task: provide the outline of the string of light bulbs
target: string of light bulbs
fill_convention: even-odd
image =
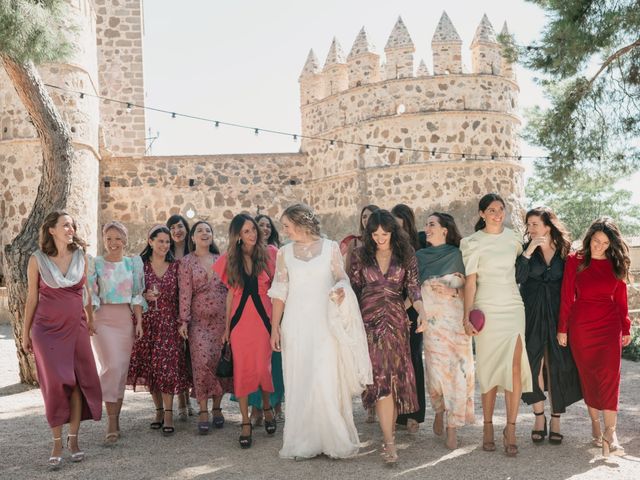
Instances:
[[[135,108],[170,115],[172,119],[181,118],[205,122],[217,127],[224,126],[253,131],[256,136],[262,133],[291,137],[295,143],[299,139],[305,139],[325,142],[332,146],[336,144],[356,146],[368,150],[373,148],[398,151],[401,155],[405,152],[414,152],[428,154],[432,156],[441,155],[457,158],[475,160],[486,160],[507,159],[520,160],[525,159],[540,160],[550,160],[550,156],[516,155],[484,154],[453,152],[441,150],[435,148],[427,149],[421,149],[396,146],[391,146],[384,144],[364,143],[348,141],[336,138],[330,138],[318,136],[287,132],[265,128],[252,126],[220,120],[143,105],[139,105],[133,102],[116,99],[45,83],[46,87],[77,95],[82,99],[86,97],[95,98],[105,102],[123,105],[128,114]]]

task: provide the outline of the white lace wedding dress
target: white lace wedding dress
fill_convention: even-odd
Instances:
[[[290,243],[281,248],[277,257],[275,278],[268,296],[285,301],[285,308],[281,326],[281,343],[286,402],[284,438],[280,456],[284,458],[308,458],[323,454],[336,458],[344,458],[354,456],[359,450],[359,439],[353,419],[351,394],[338,370],[338,348],[337,341],[329,329],[328,314],[328,301],[330,291],[337,282],[348,280],[343,268],[342,258],[337,243],[323,238],[310,244]]]

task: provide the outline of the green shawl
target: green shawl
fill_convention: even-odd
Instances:
[[[419,280],[421,284],[430,277],[437,277],[458,272],[464,275],[465,271],[460,248],[448,244],[444,244],[435,247],[431,246],[421,249],[416,252],[419,272]]]

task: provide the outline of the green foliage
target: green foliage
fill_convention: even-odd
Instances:
[[[37,64],[61,60],[68,56],[72,47],[67,36],[71,30],[68,25],[63,24],[68,6],[66,0],[0,0],[0,52],[21,63],[32,61]]]
[[[545,12],[548,20],[538,41],[526,46],[518,46],[513,37],[500,36],[508,57],[520,61],[524,66],[540,73],[539,83],[544,87],[551,104],[549,109],[537,109],[531,113],[529,127],[526,133],[527,140],[548,150],[550,159],[541,165],[548,175],[561,182],[569,171],[595,163],[614,171],[615,175],[629,174],[640,166],[640,25],[640,3],[636,0],[527,0],[540,6]]]
[[[640,328],[636,328],[632,330],[632,337],[631,342],[628,346],[623,348],[622,353],[622,358],[634,361],[640,361]]]
[[[553,209],[569,230],[573,239],[580,239],[592,221],[601,216],[607,215],[613,218],[621,229],[624,235],[640,235],[640,207],[632,202],[632,191],[616,188],[615,184],[621,177],[601,168],[596,165],[591,165],[587,168],[573,171],[569,170],[564,173],[564,177],[559,181],[555,180],[548,174],[543,165],[536,165],[536,175],[530,178],[526,186],[526,194],[529,199],[531,207],[544,205]]]

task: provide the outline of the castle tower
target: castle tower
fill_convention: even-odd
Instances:
[[[502,57],[502,48],[498,42],[493,28],[486,14],[484,14],[478,27],[471,45],[472,59],[472,69],[474,73],[500,75],[501,71]]]
[[[324,92],[323,78],[319,71],[319,62],[312,48],[311,49],[299,78],[300,88],[300,94],[301,98],[300,102],[302,105],[317,101],[323,96]]]
[[[431,42],[433,58],[433,75],[454,74],[462,73],[462,56],[461,51],[462,41],[446,12],[443,13],[437,26]]]
[[[0,172],[0,247],[0,257],[4,251],[4,246],[10,243],[19,232],[33,205],[41,177],[42,153],[39,140],[26,112],[3,68],[0,67]],[[75,152],[75,159],[72,166],[72,184],[69,202],[69,212],[78,222],[80,235],[87,240],[93,253],[97,244],[99,155],[99,103],[97,99],[49,87],[49,92],[62,117],[69,124]],[[44,83],[75,91],[98,95],[98,74],[96,44],[96,14],[92,0],[68,0],[68,26],[65,31],[74,31],[75,47],[71,56],[65,63],[43,65],[38,69]]]
[[[415,51],[415,47],[408,31],[401,17],[399,17],[391,33],[385,46],[386,65],[385,68],[385,79],[391,79],[412,77],[414,68],[413,61],[413,55]]]
[[[374,47],[369,41],[364,27],[362,27],[355,40],[347,59],[347,63],[349,68],[349,88],[377,82],[380,78],[380,56],[374,52]]]
[[[142,0],[95,0],[97,12],[97,36],[100,95],[142,106],[145,102],[145,96],[143,70],[143,21]],[[145,120],[145,113],[143,109],[133,107],[128,113],[125,104],[103,102],[101,106],[101,125],[104,135],[106,155],[122,156],[133,155],[142,156],[146,152],[145,139],[146,135]]]
[[[416,73],[416,77],[422,77],[429,76],[429,72],[426,64],[424,60],[421,60],[417,70]]]
[[[301,106],[303,140],[300,151],[310,174],[304,180],[304,199],[322,215],[324,229],[331,239],[358,229],[358,214],[362,206],[372,203],[389,208],[398,203],[405,203],[415,208],[420,223],[429,211],[446,211],[452,214],[463,232],[470,233],[477,215],[477,202],[483,194],[493,191],[499,192],[510,206],[510,224],[519,224],[523,197],[523,167],[517,159],[519,152],[519,119],[516,111],[518,86],[512,79],[493,74],[463,73],[461,63],[461,38],[444,12],[433,39],[435,74],[430,76],[425,64],[421,63],[414,76],[403,69],[413,64],[413,47],[404,25],[398,21],[386,49],[388,66],[384,78],[363,88],[351,82],[349,88]],[[331,56],[325,69],[341,63]],[[403,76],[387,75],[397,70]]]
[[[502,75],[506,77],[511,79],[516,80],[515,69],[514,71],[513,64],[502,54]],[[511,36],[507,26],[507,22],[505,21],[500,35],[504,38],[511,38]]]
[[[342,49],[336,38],[334,37],[322,71],[325,81],[325,97],[348,89],[349,85],[348,70],[348,66],[346,63]]]

